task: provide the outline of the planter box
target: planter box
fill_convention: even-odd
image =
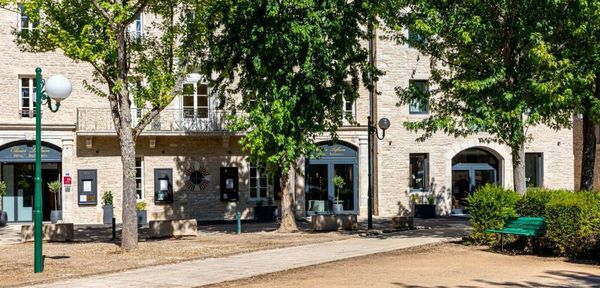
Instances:
[[[272,222],[275,220],[274,215],[275,209],[276,211],[277,206],[258,206],[254,207],[254,220],[257,222]]]
[[[150,237],[157,238],[163,237],[182,236],[197,236],[197,219],[184,219],[182,220],[169,220],[149,221],[149,227]]]
[[[356,214],[320,214],[316,215],[311,215],[311,226],[312,230],[317,231],[325,231],[348,230],[357,230],[357,218]]]
[[[67,241],[72,241],[74,238],[74,227],[73,223],[61,223],[59,224],[44,224],[42,227],[43,240],[52,241],[62,242]],[[23,242],[32,241],[34,240],[34,225],[21,225],[21,239]]]
[[[0,210],[0,227],[5,226],[7,225],[8,221],[7,213],[4,211]]]
[[[104,206],[102,206],[103,212],[103,224],[110,225],[112,225],[112,219],[114,216],[113,207],[111,204],[110,206],[106,205]]]
[[[148,224],[147,219],[147,210],[138,210],[140,211],[136,211],[137,216],[138,226],[140,226]]]
[[[62,220],[62,210],[51,210],[50,219],[51,217],[51,223],[54,224],[58,223],[58,221]]]
[[[436,216],[436,205],[422,204],[418,204],[416,205],[415,206],[414,217],[423,219],[430,218],[435,218]]]

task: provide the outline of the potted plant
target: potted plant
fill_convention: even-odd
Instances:
[[[421,204],[417,204],[415,200],[415,205],[414,209],[415,213],[414,217],[421,218],[435,218],[436,214],[435,195],[431,193],[424,197],[425,201],[421,200]]]
[[[47,185],[49,190],[53,196],[54,202],[54,209],[50,212],[51,223],[55,224],[56,223],[60,220],[62,220],[62,211],[58,209],[58,197],[59,193],[61,190],[61,185],[60,181],[56,180],[56,181],[49,182]]]
[[[105,191],[102,196],[102,200],[103,204],[102,209],[103,207],[103,223],[106,224],[112,224],[112,218],[114,217],[114,213],[113,208],[114,210],[113,203],[113,195],[111,191]]]
[[[147,217],[146,202],[137,202],[136,205],[136,210],[138,223],[138,227],[140,227],[147,224]]]
[[[344,178],[338,175],[333,177],[333,183],[335,188],[336,186],[336,197],[334,201],[333,208],[333,213],[335,214],[339,214],[343,213],[344,210],[343,205],[343,200],[339,200],[339,191],[344,187],[345,183]]]
[[[0,181],[0,227],[2,226],[6,226],[8,221],[7,214],[6,212],[2,210],[3,205],[2,200],[3,197],[6,193],[6,189],[7,187],[5,182],[4,181]]]

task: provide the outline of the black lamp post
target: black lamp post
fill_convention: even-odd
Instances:
[[[379,128],[381,128],[383,132],[381,137],[379,137],[378,130],[377,126],[373,125],[372,117],[368,115],[368,229],[372,229],[373,201],[373,174],[372,172],[373,168],[374,150],[375,140],[371,138],[375,135],[376,139],[383,140],[385,136],[385,132],[390,126],[390,121],[385,117],[380,119],[378,123]]]

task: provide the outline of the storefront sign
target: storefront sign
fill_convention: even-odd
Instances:
[[[67,176],[69,175],[63,177],[63,185],[72,185],[72,180],[71,176]]]
[[[36,153],[36,149],[35,145],[31,145],[31,146],[23,144],[14,146],[0,150],[0,162],[35,162]],[[52,148],[46,146],[42,146],[41,151],[41,155],[42,161],[47,162],[61,162],[62,160],[61,152]]]
[[[352,158],[357,156],[357,152],[354,149],[344,145],[338,144],[333,145],[331,144],[326,144],[319,146],[323,149],[322,152],[321,157],[352,157]]]

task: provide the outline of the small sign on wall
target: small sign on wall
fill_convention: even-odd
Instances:
[[[70,175],[65,175],[63,178],[63,185],[65,186],[72,185],[72,179]]]

